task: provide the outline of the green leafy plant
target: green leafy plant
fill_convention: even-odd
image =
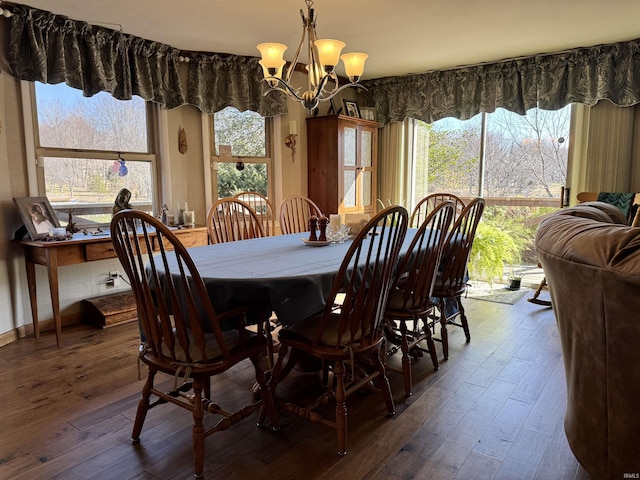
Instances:
[[[517,233],[506,230],[497,223],[489,220],[482,220],[478,226],[473,245],[469,262],[469,275],[471,279],[487,281],[491,286],[496,278],[502,278],[506,264],[517,264],[521,257],[522,243]]]
[[[524,275],[524,270],[521,268],[517,268],[513,265],[510,266],[509,277],[507,278],[517,280],[521,280]]]

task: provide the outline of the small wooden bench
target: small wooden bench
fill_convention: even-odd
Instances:
[[[100,296],[83,300],[86,321],[98,327],[102,328],[133,321],[137,319],[137,314],[135,298],[132,291],[130,291]]]

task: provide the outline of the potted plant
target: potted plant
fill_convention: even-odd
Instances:
[[[521,281],[523,276],[523,272],[521,268],[514,268],[512,264],[508,278],[509,283],[507,288],[510,290],[519,290],[521,286]]]

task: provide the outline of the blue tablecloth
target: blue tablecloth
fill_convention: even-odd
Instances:
[[[336,274],[352,241],[320,247],[308,246],[303,242],[305,234],[293,234],[261,238],[190,248],[189,252],[199,270],[216,310],[220,312],[249,304],[264,305],[274,311],[283,325],[292,324],[322,310]],[[401,254],[407,251],[416,229],[410,229],[404,242]],[[171,270],[176,265],[170,264]]]

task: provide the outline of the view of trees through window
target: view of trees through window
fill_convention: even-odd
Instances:
[[[45,194],[55,208],[67,206],[79,209],[76,213],[89,212],[89,206],[112,205],[119,189],[126,188],[132,192],[132,202],[150,206],[153,199],[153,165],[151,160],[144,157],[149,152],[146,110],[145,101],[138,97],[128,101],[121,101],[104,92],[89,98],[83,97],[82,92],[62,84],[52,85],[35,83],[38,139],[37,153],[41,159],[40,165],[44,170],[44,186]],[[127,159],[127,153],[137,153],[137,160]],[[92,217],[93,221],[104,221],[104,218]]]
[[[429,125],[423,122],[417,122],[416,133],[414,189],[413,204],[430,193],[449,192],[467,198],[482,195],[488,202],[477,235],[476,262],[469,269],[479,277],[491,276],[489,267],[481,262],[494,255],[503,257],[506,269],[526,270],[522,265],[536,265],[537,259],[532,245],[537,225],[534,219],[559,207],[562,188],[566,181],[570,119],[570,105],[558,111],[532,109],[523,116],[501,109],[487,115],[483,193],[480,189],[481,113],[466,122],[448,118]],[[502,241],[501,253],[484,251],[484,258],[479,258],[478,248],[491,248]],[[513,244],[505,250],[504,242]]]
[[[253,191],[268,197],[268,170],[266,160],[266,140],[265,119],[257,113],[249,111],[241,112],[232,107],[228,107],[214,114],[214,129],[216,154],[220,155],[220,145],[231,146],[231,156],[227,158],[221,156],[217,159],[218,163],[217,173],[218,191],[218,198],[229,197],[244,191]]]

